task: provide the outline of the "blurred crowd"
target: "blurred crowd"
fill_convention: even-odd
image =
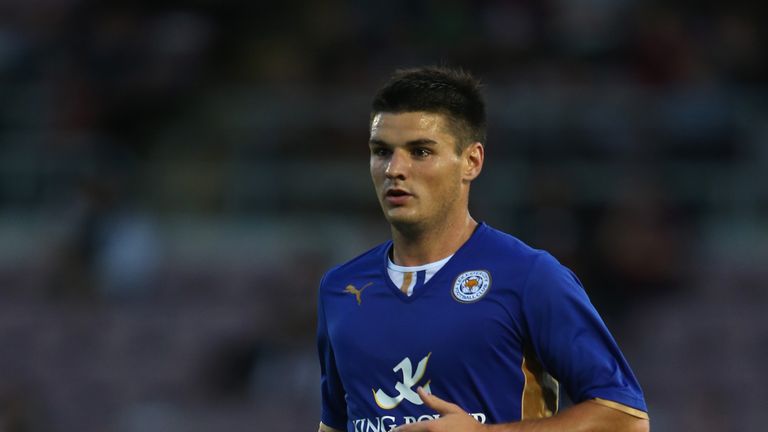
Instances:
[[[765,5],[755,1],[709,2],[614,0],[347,1],[305,0],[301,2],[6,0],[0,1],[0,432],[117,431],[314,430],[319,418],[318,370],[314,346],[316,286],[325,268],[348,259],[388,237],[367,174],[367,132],[370,96],[395,68],[429,64],[460,65],[485,81],[490,126],[485,170],[472,191],[473,216],[551,252],[578,274],[627,355],[646,392],[655,431],[758,431],[763,427],[760,413],[768,402],[768,319],[768,104]]]

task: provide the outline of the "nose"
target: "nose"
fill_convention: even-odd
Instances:
[[[387,163],[385,173],[386,177],[390,179],[398,179],[402,180],[406,178],[406,174],[408,167],[409,162],[406,155],[402,154],[403,152],[395,150],[391,155]]]

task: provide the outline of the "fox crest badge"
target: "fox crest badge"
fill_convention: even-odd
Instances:
[[[476,270],[462,273],[457,277],[453,285],[452,295],[455,300],[462,303],[472,303],[481,299],[487,292],[491,284],[491,278],[489,272],[484,270]]]

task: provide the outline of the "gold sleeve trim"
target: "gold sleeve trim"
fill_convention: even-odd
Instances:
[[[524,378],[524,385],[521,400],[521,420],[548,418],[556,414],[558,410],[559,388],[558,382],[545,371],[541,363],[529,348],[525,348],[523,354],[521,368]]]
[[[646,412],[612,401],[599,398],[596,398],[592,400],[599,404],[625,413],[638,418],[646,420],[649,420],[649,416]]]
[[[330,427],[321,422],[320,421],[318,432],[344,432]]]

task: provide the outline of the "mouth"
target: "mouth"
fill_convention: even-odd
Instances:
[[[389,189],[385,192],[385,201],[392,205],[398,206],[403,205],[414,195],[402,189],[397,188],[393,188]]]

